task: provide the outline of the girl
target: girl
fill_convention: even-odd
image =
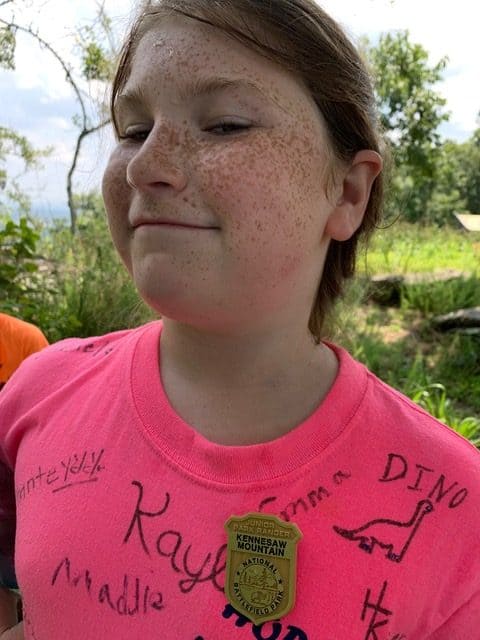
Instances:
[[[29,360],[6,386],[1,399],[1,454],[4,466],[15,470],[16,522],[15,570],[24,600],[24,637],[31,639],[164,638],[174,640],[272,639],[463,640],[480,637],[479,457],[471,445],[381,382],[340,348],[322,341],[323,318],[353,271],[357,243],[378,221],[382,189],[382,157],[371,85],[361,60],[337,24],[310,0],[161,0],[143,5],[124,46],[112,91],[112,117],[118,142],[104,175],[103,192],[113,240],[141,295],[164,321],[88,340],[65,340]],[[4,530],[11,522],[8,474],[4,474]]]

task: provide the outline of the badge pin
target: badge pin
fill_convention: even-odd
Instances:
[[[297,544],[303,535],[295,524],[287,523],[272,515],[261,513],[249,513],[241,517],[231,516],[224,525],[228,535],[225,592],[228,600],[235,609],[257,625],[270,620],[276,620],[284,616],[293,608],[295,601],[297,558]]]

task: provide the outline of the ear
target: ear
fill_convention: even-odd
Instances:
[[[381,156],[373,150],[362,150],[356,154],[339,188],[339,193],[337,192],[334,207],[328,219],[325,229],[326,235],[335,240],[340,241],[348,240],[360,226],[368,203],[372,186],[375,179],[381,171],[383,164]]]

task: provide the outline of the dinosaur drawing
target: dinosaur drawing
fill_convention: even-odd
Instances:
[[[374,519],[355,529],[348,529],[337,526],[333,527],[336,533],[349,540],[359,542],[359,548],[367,553],[371,554],[376,546],[386,550],[385,558],[395,562],[401,562],[424,517],[433,511],[434,507],[430,500],[426,499],[421,501],[416,505],[415,512],[409,520],[404,522],[384,518]]]

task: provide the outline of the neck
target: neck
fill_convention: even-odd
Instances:
[[[290,430],[314,411],[328,391],[336,375],[337,365],[335,357],[325,345],[316,345],[307,330],[300,331],[298,327],[270,327],[268,331],[230,336],[211,334],[165,319],[161,342],[161,371],[164,387],[172,405],[179,415],[209,439],[222,444],[254,444],[279,437]]]

